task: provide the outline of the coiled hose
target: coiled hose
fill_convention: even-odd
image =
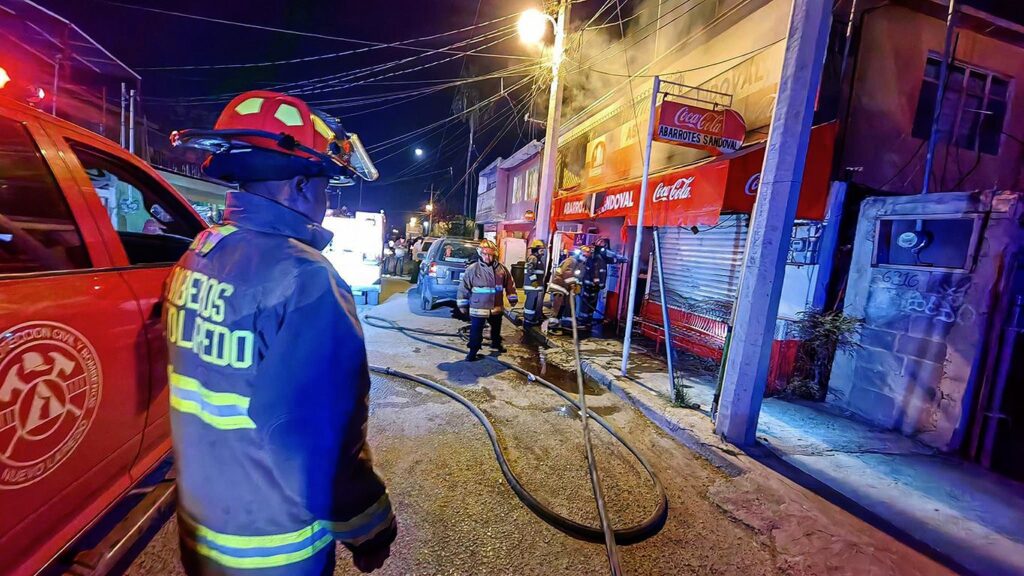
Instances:
[[[390,368],[370,365],[371,371],[416,382],[447,396],[467,408],[482,425],[489,439],[502,473],[512,490],[528,509],[550,525],[572,537],[594,543],[605,543],[605,535],[601,527],[590,526],[566,517],[544,505],[523,486],[509,465],[494,429],[486,415],[470,401],[450,388],[425,378]],[[645,458],[612,428],[609,423],[590,409],[586,409],[588,416],[599,424],[634,456],[644,469],[654,486],[658,499],[656,509],[647,519],[633,526],[613,530],[615,542],[622,544],[633,544],[644,540],[659,532],[667,519],[668,501],[662,484]],[[372,315],[365,315],[364,320],[367,324],[379,329],[399,331],[409,338],[429,345],[447,349],[462,354],[465,350],[420,336],[459,337],[458,334],[404,327],[392,320]],[[540,383],[582,412],[580,402],[550,382],[516,365],[491,356],[484,356],[526,377],[529,381]]]

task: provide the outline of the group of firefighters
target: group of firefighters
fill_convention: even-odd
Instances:
[[[336,120],[292,96],[268,91],[244,92],[229,103],[212,130],[188,130],[172,135],[172,142],[213,152],[203,166],[208,176],[237,184],[238,190],[228,192],[223,223],[201,233],[175,267],[165,289],[164,323],[173,310],[177,329],[192,331],[212,322],[251,345],[236,363],[212,362],[202,346],[183,347],[169,337],[167,367],[178,492],[178,524],[182,563],[188,575],[332,575],[337,541],[349,549],[354,566],[366,573],[383,566],[399,528],[384,482],[375,472],[366,438],[370,376],[363,334],[350,289],[321,252],[333,235],[323,227],[330,179],[355,173],[352,148],[359,145]],[[516,286],[508,269],[497,261],[497,246],[486,240],[479,247],[480,260],[467,268],[458,293],[458,306],[471,320],[468,360],[478,359],[485,326],[490,326],[490,348],[502,352],[501,321],[505,299],[517,304]],[[568,299],[578,294],[592,311],[609,262],[616,258],[605,242],[576,249],[552,272],[550,282],[555,323],[568,315]],[[526,324],[541,323],[547,261],[544,242],[533,241],[526,267]],[[216,306],[205,305],[211,285],[223,300]]]
[[[623,260],[612,251],[605,237],[591,245],[583,245],[571,251],[551,273],[550,282],[544,285],[548,274],[546,244],[540,239],[532,240],[524,270],[524,288],[526,300],[523,312],[523,324],[535,326],[544,322],[543,308],[545,292],[550,292],[552,317],[548,321],[548,331],[554,332],[571,330],[569,298],[580,297],[576,320],[588,329],[598,305],[599,293],[606,285],[609,265]],[[457,305],[463,314],[469,316],[471,324],[467,360],[476,361],[482,344],[484,324],[490,325],[491,349],[504,352],[501,342],[501,327],[505,297],[514,307],[518,302],[515,283],[509,270],[497,260],[497,247],[489,240],[483,240],[478,248],[479,260],[468,267],[462,278],[457,297]]]

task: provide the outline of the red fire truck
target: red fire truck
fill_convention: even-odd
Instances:
[[[47,565],[125,496],[168,455],[170,444],[164,337],[160,325],[159,302],[162,284],[169,270],[205,224],[188,203],[147,164],[102,137],[7,98],[0,89],[0,574],[31,575]]]

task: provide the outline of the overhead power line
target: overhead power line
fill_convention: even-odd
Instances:
[[[476,28],[485,26],[511,18],[513,16],[506,16],[488,22],[442,33],[391,43],[386,43],[378,45],[343,51],[298,58],[262,62],[202,65],[159,66],[155,67],[134,67],[138,70],[148,70],[152,71],[169,70],[229,69],[234,68],[240,68],[263,67],[299,63],[332,58],[367,52],[384,48],[408,48],[407,44],[424,41],[467,31]],[[472,55],[527,59],[524,57],[498,54],[482,53],[473,53]],[[499,28],[499,30],[511,29],[512,25]],[[424,47],[425,51],[430,49]]]
[[[340,73],[273,85],[267,88],[297,94],[310,94],[328,92],[365,84],[381,79],[416,71],[443,63],[457,57],[461,54],[413,68],[363,79],[363,80],[342,85],[334,85],[366,74],[379,71],[431,55],[431,53],[424,53],[394,61],[386,62]],[[236,93],[224,93],[215,95],[190,97],[163,100],[180,105],[199,105],[228,102]],[[485,40],[503,32],[504,28],[448,45],[448,48],[462,46]],[[470,52],[481,50],[512,37],[513,33],[494,42],[474,48]],[[326,83],[329,87],[316,89],[312,86],[305,88],[300,88],[308,85]],[[519,65],[534,66],[533,62],[508,67],[512,69]],[[438,49],[433,53],[438,53],[444,50]]]
[[[436,51],[433,49],[406,45],[401,43],[394,44],[316,33],[273,27],[185,13],[149,7],[127,4],[110,0],[99,0],[105,3],[121,7],[179,17],[265,31],[323,39],[349,42],[377,47],[390,47],[411,50],[429,52]],[[505,57],[524,59],[527,57],[493,54],[476,54],[482,56]],[[466,53],[442,49],[441,51],[462,55]],[[515,17],[513,14],[505,18]]]

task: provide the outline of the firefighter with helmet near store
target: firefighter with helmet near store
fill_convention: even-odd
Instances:
[[[172,134],[172,142],[214,152],[203,166],[207,175],[239,185],[227,194],[225,224],[203,231],[173,269],[165,291],[163,313],[168,336],[171,421],[178,489],[178,520],[182,562],[188,575],[324,575],[334,573],[336,539],[350,549],[355,567],[367,573],[383,565],[398,529],[384,482],[374,471],[366,437],[370,380],[364,341],[351,291],[321,252],[332,237],[321,225],[327,206],[326,189],[331,178],[376,172],[358,141],[331,118],[313,110],[295,96],[257,90],[239,95],[226,106],[213,130],[188,130]],[[366,158],[353,169],[355,158]]]
[[[585,270],[587,261],[592,255],[592,248],[588,245],[583,245],[570,253],[553,273],[551,282],[548,287],[552,298],[552,317],[549,323],[549,329],[555,330],[559,327],[564,330],[571,330],[570,305],[568,298],[580,293],[582,276]]]
[[[524,272],[524,288],[526,299],[523,315],[525,325],[536,325],[543,321],[544,282],[546,273],[547,257],[544,240],[536,239],[531,242],[529,255],[526,261]]]
[[[500,352],[507,351],[502,345],[501,330],[505,297],[514,308],[518,301],[516,285],[509,270],[497,260],[497,247],[492,241],[484,239],[477,248],[480,259],[469,266],[463,274],[457,294],[457,305],[461,312],[470,317],[470,334],[466,359],[471,362],[479,359],[478,353],[482,345],[484,325],[490,325],[490,349]]]

